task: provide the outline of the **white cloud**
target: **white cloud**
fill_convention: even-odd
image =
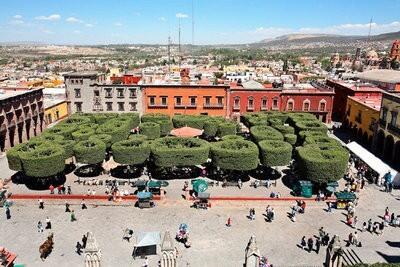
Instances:
[[[177,13],[176,16],[178,18],[188,18],[188,15],[186,14],[181,13]]]
[[[166,21],[166,18],[164,17],[159,17],[158,20],[161,21]]]
[[[42,30],[43,33],[48,34],[53,34],[55,33],[49,30]]]
[[[36,20],[51,21],[55,21],[60,20],[61,16],[58,14],[51,14],[53,15],[45,16],[39,16],[35,17]]]
[[[81,34],[81,31],[79,30],[74,30],[73,33],[76,34]]]
[[[85,26],[86,27],[90,28],[94,27],[94,25],[90,23],[86,23]]]
[[[12,20],[8,23],[11,25],[20,25],[24,24],[24,21],[22,20],[14,19],[16,20]]]
[[[15,15],[14,14],[13,18],[19,20],[23,18],[22,15],[17,15],[19,14]]]
[[[83,23],[83,21],[75,17],[68,17],[66,20],[67,22],[72,23]]]
[[[114,23],[114,26],[120,27],[124,25],[123,24],[119,22],[115,22],[117,23]]]

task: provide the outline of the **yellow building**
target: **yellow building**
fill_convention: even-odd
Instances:
[[[370,147],[372,143],[374,132],[374,130],[379,119],[381,101],[382,97],[380,96],[350,96],[347,98],[346,115],[345,126],[349,127],[352,131],[353,137],[355,137],[359,142],[368,147]]]
[[[398,170],[400,170],[400,101],[400,93],[396,92],[384,92],[383,94],[380,115],[379,119],[379,123],[377,127],[373,145],[374,151],[377,156],[382,157],[385,162],[391,165]]]
[[[67,104],[66,100],[52,99],[46,99],[44,100],[45,114],[45,119],[46,125],[47,125],[51,124],[68,116],[68,111]]]

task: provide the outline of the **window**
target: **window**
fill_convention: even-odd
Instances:
[[[137,111],[136,104],[136,102],[131,102],[129,103],[130,109],[130,111]]]
[[[129,88],[129,97],[131,98],[135,98],[136,96],[136,89],[134,88]]]
[[[388,110],[387,108],[383,108],[382,111],[382,118],[381,116],[382,121],[386,122],[387,118],[387,114]]]
[[[48,114],[47,117],[47,123],[50,124],[52,123],[52,118],[51,114]]]
[[[175,102],[176,106],[181,106],[182,104],[182,97],[181,96],[177,96],[176,98],[175,96]]]
[[[394,111],[392,111],[391,114],[391,120],[390,125],[394,127],[396,127],[397,121],[398,112]]]
[[[75,82],[75,80],[71,79],[71,84],[74,84]]]
[[[350,116],[351,110],[351,105],[349,105],[347,111],[347,116]]]
[[[267,106],[268,102],[266,97],[263,97],[262,99],[261,106],[262,111],[263,110],[267,110],[268,107]]]
[[[108,98],[112,98],[112,89],[110,88],[105,88],[105,97]]]
[[[273,107],[272,105],[273,109],[278,109],[278,98],[274,98],[273,101]]]
[[[293,111],[294,109],[294,102],[292,99],[288,101],[287,106],[287,111]]]
[[[188,97],[190,98],[190,106],[196,106],[196,98],[197,97],[193,96]]]
[[[118,111],[124,111],[124,102],[118,102]]]
[[[117,89],[117,97],[120,98],[124,98],[124,89]]]
[[[253,97],[249,97],[248,100],[248,104],[247,109],[252,110],[254,109],[254,102]]]
[[[362,119],[361,121],[362,116],[362,112],[363,111],[359,110],[357,115],[355,119],[357,121],[355,122],[362,123]]]
[[[161,105],[163,106],[167,106],[167,97],[165,96],[161,96]]]
[[[106,102],[106,110],[108,111],[112,111],[112,102]]]
[[[310,107],[310,101],[309,100],[305,100],[303,103],[303,111],[309,111]]]
[[[100,94],[99,90],[94,90],[94,95],[95,97],[99,97],[100,95]]]
[[[154,96],[150,96],[149,99],[149,104],[150,106],[154,106],[155,104],[155,97]]]
[[[240,109],[240,97],[235,97],[234,100],[234,109]]]
[[[81,89],[74,89],[75,93],[75,98],[81,98]]]
[[[326,109],[326,104],[325,100],[321,100],[319,106],[319,111],[325,111]]]
[[[205,101],[204,105],[206,106],[210,106],[211,105],[210,101],[211,103],[211,97],[209,96],[205,96],[204,99],[204,103]]]
[[[76,112],[82,112],[82,103],[80,102],[76,102],[75,105]]]
[[[55,116],[56,116],[56,120],[59,120],[60,116],[59,117],[59,112],[57,109]]]
[[[217,98],[217,102],[218,106],[223,106],[224,105],[223,102],[223,97],[218,96]]]

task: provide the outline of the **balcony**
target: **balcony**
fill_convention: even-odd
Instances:
[[[254,111],[254,106],[247,106],[246,110],[249,111]]]
[[[185,109],[186,107],[187,106],[181,103],[179,103],[181,104],[175,103],[174,107],[177,109]]]
[[[197,104],[195,102],[194,104],[190,104],[186,105],[186,108],[189,109],[196,109],[197,108]]]
[[[205,103],[203,106],[204,109],[222,109],[224,108],[224,104],[217,104]]]
[[[166,104],[158,104],[152,103],[154,104],[150,104],[149,103],[148,108],[155,109],[167,109],[168,107],[168,105]]]
[[[240,106],[234,106],[233,109],[233,111],[240,111]]]
[[[400,127],[399,127],[396,125],[388,124],[387,129],[391,132],[396,135],[400,135]]]
[[[382,128],[386,129],[386,121],[382,119],[379,119],[379,124]]]

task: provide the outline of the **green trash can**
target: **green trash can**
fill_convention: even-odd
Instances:
[[[312,196],[312,188],[313,186],[311,182],[310,181],[306,181],[302,180],[303,181],[299,181],[300,187],[300,193],[302,197],[311,198]]]

